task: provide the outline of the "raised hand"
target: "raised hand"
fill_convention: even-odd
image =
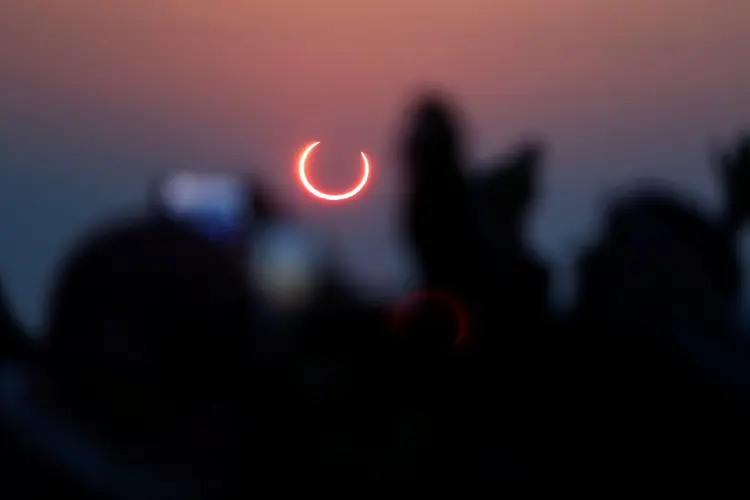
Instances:
[[[460,136],[454,110],[449,105],[448,100],[437,94],[428,94],[419,99],[411,110],[407,132],[407,138],[406,150],[407,161],[411,163],[419,163],[429,160],[457,160],[460,153]]]
[[[522,142],[508,155],[504,155],[492,161],[492,170],[486,181],[486,208],[490,213],[491,218],[497,223],[504,221],[519,222],[521,217],[534,201],[537,193],[539,172],[542,164],[545,151],[543,143],[536,141]]]
[[[420,98],[409,111],[408,122],[404,137],[403,150],[407,194],[405,220],[409,239],[415,251],[424,279],[433,285],[456,286],[463,278],[468,257],[475,252],[476,239],[471,227],[473,222],[464,178],[461,169],[463,165],[460,128],[455,112],[447,100],[433,94]]]

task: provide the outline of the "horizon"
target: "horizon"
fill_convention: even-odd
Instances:
[[[569,286],[565,265],[582,244],[594,237],[601,204],[611,193],[643,177],[675,185],[713,214],[719,202],[709,162],[710,148],[750,124],[750,35],[743,21],[750,18],[750,4],[723,0],[614,0],[606,4],[593,0],[468,0],[464,2],[384,0],[366,4],[331,0],[314,6],[301,0],[244,2],[229,0],[209,6],[190,0],[110,0],[11,0],[0,5],[4,28],[0,34],[0,234],[0,275],[21,318],[34,326],[40,322],[44,292],[58,260],[85,227],[117,211],[142,208],[150,180],[170,168],[232,168],[243,166],[264,180],[308,227],[330,240],[337,257],[361,287],[396,293],[408,284],[400,277],[410,267],[395,224],[399,198],[397,135],[406,105],[424,87],[445,89],[464,113],[471,166],[508,149],[515,141],[532,134],[548,140],[552,148],[543,172],[542,194],[528,229],[536,249],[556,266],[556,288]],[[372,183],[357,200],[336,207],[316,202],[300,190],[294,175],[298,151],[309,140],[323,141],[310,176],[331,191],[348,187],[359,172],[358,153],[366,150],[372,163]]]

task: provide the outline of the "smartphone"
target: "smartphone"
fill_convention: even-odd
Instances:
[[[185,223],[204,236],[219,242],[234,242],[248,236],[252,219],[252,201],[248,181],[240,175],[225,173],[203,172],[178,172],[170,175],[160,183],[158,191],[158,204],[164,215]]]

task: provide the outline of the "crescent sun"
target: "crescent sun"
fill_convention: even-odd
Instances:
[[[333,194],[325,193],[315,188],[310,182],[306,174],[306,162],[310,153],[321,143],[318,141],[308,145],[300,156],[298,168],[300,180],[305,188],[313,195],[319,198],[330,201],[339,201],[351,198],[358,194],[366,185],[369,179],[370,167],[368,159],[364,152],[360,152],[363,163],[363,174],[359,183],[352,189],[346,192],[338,194]]]

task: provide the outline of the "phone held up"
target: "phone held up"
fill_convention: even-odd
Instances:
[[[151,205],[152,212],[180,222],[198,233],[225,248],[252,277],[253,287],[269,305],[284,310],[301,306],[308,302],[320,284],[324,270],[324,255],[321,242],[299,226],[287,220],[266,221],[256,220],[253,208],[253,198],[250,182],[245,176],[226,172],[178,171],[169,175],[157,182]]]
[[[158,182],[155,203],[157,213],[185,224],[203,236],[223,245],[232,246],[243,246],[250,235],[253,219],[252,200],[248,180],[238,174],[209,172],[180,171],[171,174]]]

